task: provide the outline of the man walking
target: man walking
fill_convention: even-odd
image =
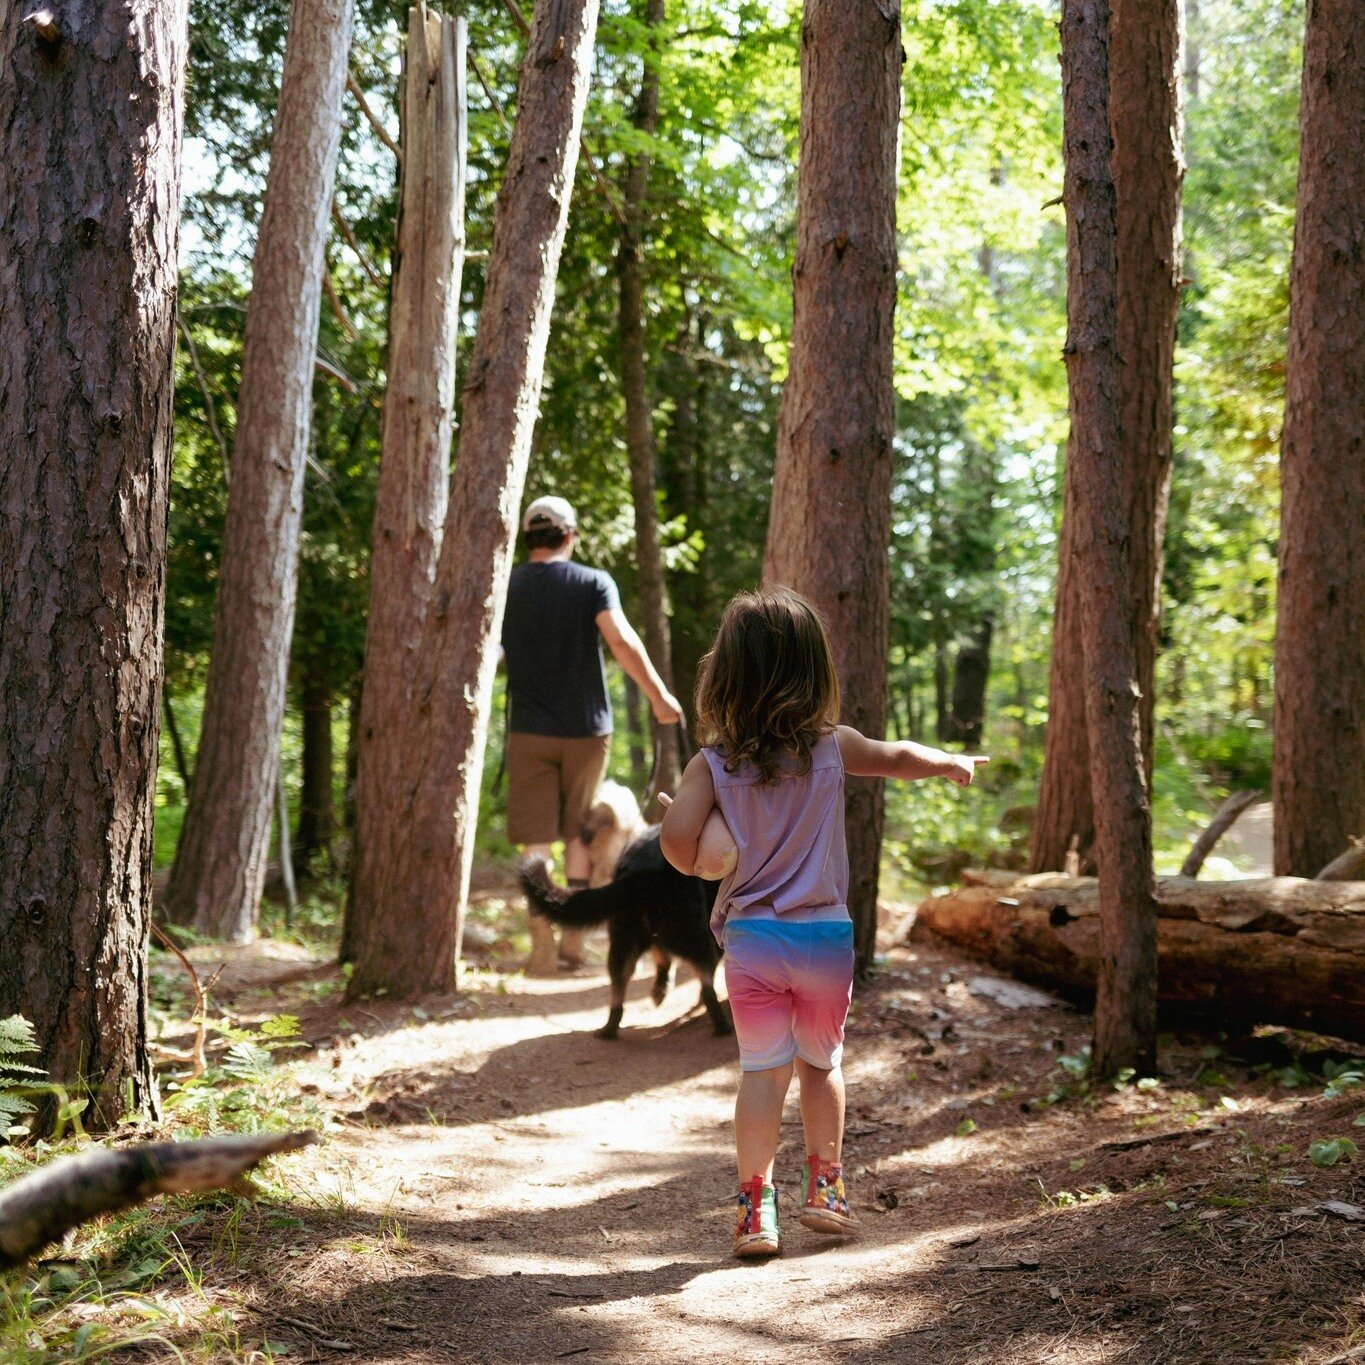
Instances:
[[[579,537],[575,510],[564,498],[549,495],[534,500],[525,511],[522,527],[527,560],[511,573],[502,636],[508,690],[507,811],[508,838],[527,852],[548,858],[551,844],[560,837],[566,842],[564,874],[571,890],[588,885],[589,855],[578,835],[607,767],[613,723],[601,645],[604,639],[615,659],[648,697],[654,716],[662,724],[677,723],[683,712],[650,660],[640,638],[621,610],[618,589],[609,574],[574,563],[571,558]],[[556,969],[554,931],[547,921],[533,915],[531,973],[548,974]],[[581,930],[565,930],[558,948],[559,961],[570,967],[581,964]]]

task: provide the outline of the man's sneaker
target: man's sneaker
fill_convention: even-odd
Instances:
[[[817,1154],[812,1153],[803,1167],[802,1206],[799,1221],[806,1227],[819,1232],[837,1235],[854,1235],[860,1230],[859,1220],[850,1211],[843,1183],[841,1164],[822,1161]]]
[[[765,1184],[761,1175],[755,1175],[750,1182],[740,1187],[737,1200],[738,1218],[734,1236],[734,1254],[738,1257],[759,1257],[775,1255],[780,1249],[775,1187]]]

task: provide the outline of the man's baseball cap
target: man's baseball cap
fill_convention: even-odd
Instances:
[[[522,523],[523,532],[553,528],[566,532],[577,532],[577,520],[574,508],[566,499],[553,495],[538,497],[526,508]]]

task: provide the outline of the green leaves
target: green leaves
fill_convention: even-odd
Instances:
[[[1342,1161],[1350,1161],[1357,1155],[1358,1149],[1357,1144],[1349,1138],[1338,1138],[1311,1142],[1308,1151],[1308,1156],[1313,1165],[1322,1168],[1330,1168]]]

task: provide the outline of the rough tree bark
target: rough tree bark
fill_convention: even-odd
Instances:
[[[1065,165],[1064,190],[1068,237],[1068,334],[1065,348],[1071,411],[1070,462],[1074,472],[1077,562],[1091,786],[1095,808],[1101,942],[1093,1056],[1096,1075],[1109,1077],[1125,1066],[1150,1075],[1155,1067],[1157,960],[1150,815],[1142,749],[1137,634],[1131,608],[1130,509],[1120,435],[1116,198],[1110,158],[1108,0],[1064,0],[1061,26]]]
[[[402,781],[387,804],[373,903],[357,904],[357,913],[387,928],[358,948],[349,994],[353,997],[383,989],[400,998],[453,987],[470,872],[481,775],[506,587],[542,380],[554,290],[573,186],[598,13],[598,0],[546,0],[537,7],[521,70],[518,113],[495,217],[485,295],[470,361],[459,450],[433,591],[416,663],[413,703],[403,731]]]
[[[648,653],[666,686],[673,690],[672,648],[656,497],[657,450],[646,366],[642,242],[648,215],[648,190],[652,156],[641,150],[627,160],[616,263],[618,282],[618,360],[625,411],[626,442],[629,460],[634,514],[637,579],[644,639]],[[646,137],[654,137],[658,127],[662,28],[665,18],[665,0],[647,0],[645,20],[650,30],[649,52],[645,56],[640,92],[631,122]],[[676,725],[662,726],[650,715],[650,727],[659,761],[656,790],[675,793],[681,778],[681,756]],[[653,799],[644,818],[657,820],[663,811]]]
[[[0,946],[0,1017],[20,1012],[36,1027],[41,1064],[56,1081],[89,1085],[88,1124],[102,1128],[119,1120],[126,1106],[155,1111],[156,1094],[147,1051],[146,948],[151,908],[152,818],[159,728],[177,272],[178,207],[186,28],[185,0],[96,0],[62,9],[48,38],[17,3],[0,8],[0,403]]]
[[[1281,456],[1282,492],[1275,671],[1273,799],[1275,872],[1313,877],[1365,830],[1365,480],[1365,9],[1350,0],[1313,0],[1308,7],[1302,85],[1300,170],[1291,284],[1285,418]]]
[[[1180,288],[1180,190],[1183,177],[1183,133],[1179,78],[1182,56],[1179,0],[1113,0],[1109,92],[1118,233],[1117,342],[1121,365],[1119,379],[1123,493],[1129,516],[1130,556],[1129,608],[1135,631],[1143,756],[1149,782],[1152,769],[1154,681],[1165,527],[1170,481],[1172,429],[1172,364]],[[1085,756],[1088,750],[1083,694],[1076,547],[1079,532],[1068,460],[1055,609],[1045,761],[1034,830],[1032,864],[1035,870],[1061,869],[1072,837],[1077,835],[1082,866],[1094,869],[1095,816]]]
[[[253,935],[267,860],[296,592],[305,458],[311,426],[312,383],[323,270],[353,16],[353,0],[294,0],[246,321],[241,384],[202,727],[186,815],[165,898],[172,920],[239,943]]]
[[[383,925],[366,914],[380,909],[376,878],[386,813],[401,786],[402,735],[408,722],[416,657],[434,578],[448,502],[456,356],[465,237],[464,211],[467,154],[466,21],[428,15],[424,7],[411,10],[400,117],[403,159],[392,285],[388,374],[371,559],[371,585],[358,739],[354,846],[341,958],[350,961]]]
[[[788,376],[781,403],[764,581],[800,590],[818,606],[828,624],[843,695],[843,720],[876,739],[884,736],[888,627],[890,504],[894,407],[892,346],[896,277],[895,223],[901,48],[899,0],[806,0],[801,39],[802,94],[793,327]],[[851,873],[850,904],[860,971],[870,963],[875,944],[876,900],[883,806],[881,782],[850,778],[847,790],[847,830]]]

